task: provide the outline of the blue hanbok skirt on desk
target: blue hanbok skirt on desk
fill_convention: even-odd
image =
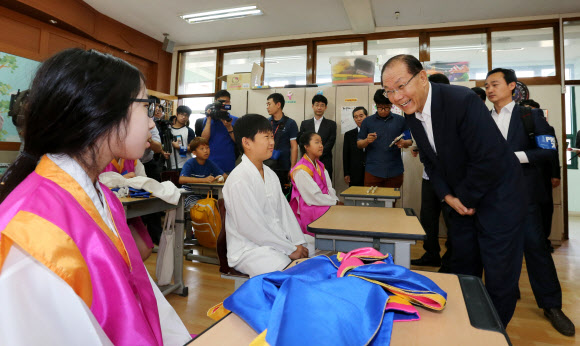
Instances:
[[[218,318],[230,310],[246,321],[259,335],[252,345],[389,345],[394,321],[410,321],[419,319],[419,315],[413,304],[436,310],[442,310],[445,306],[447,294],[432,281],[424,276],[394,264],[390,255],[383,255],[371,248],[353,250],[347,254],[340,253],[331,257],[319,256],[309,259],[286,270],[260,275],[249,280],[222,303],[209,310],[208,315]]]

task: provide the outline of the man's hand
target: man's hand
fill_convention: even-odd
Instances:
[[[292,260],[296,260],[302,258],[307,258],[308,256],[308,249],[305,247],[301,245],[297,245],[297,249],[291,254],[290,253],[289,258]]]
[[[124,174],[123,177],[127,179],[136,177],[136,174],[133,172],[129,172],[131,173]]]
[[[376,132],[373,132],[368,134],[366,140],[368,144],[372,143],[376,140],[377,136]]]
[[[475,209],[473,208],[469,208],[465,207],[459,199],[449,194],[450,195],[446,195],[444,199],[446,203],[454,209],[458,214],[466,216],[470,216],[475,214]]]
[[[346,175],[348,176],[344,176],[344,180],[346,184],[350,184],[351,179],[350,176]]]
[[[401,149],[402,148],[407,148],[412,145],[413,141],[409,139],[407,140],[402,139],[397,142],[396,143],[397,147]]]
[[[215,181],[216,179],[217,178],[213,176],[209,176],[205,178],[205,179],[207,183],[211,183]]]
[[[228,131],[232,131],[233,129],[232,123],[231,119],[230,121],[225,120],[221,120],[221,121]]]
[[[561,179],[555,178],[551,178],[551,183],[553,188],[555,188],[559,186],[561,181],[559,180]]]
[[[166,160],[169,159],[169,158],[171,154],[167,152],[163,151],[162,154]]]
[[[413,157],[417,157],[419,153],[418,150],[413,150],[415,149],[411,150],[411,153]]]
[[[177,141],[173,141],[172,144],[173,148],[178,149],[179,151],[180,147],[179,142]]]

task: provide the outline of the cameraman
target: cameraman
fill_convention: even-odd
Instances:
[[[171,169],[176,169],[178,170],[182,168],[184,163],[188,160],[190,152],[188,148],[189,144],[195,137],[194,131],[186,125],[192,112],[190,108],[182,105],[177,108],[177,116],[175,124],[171,126],[172,142],[173,151],[178,154],[172,153],[170,157]],[[177,155],[177,165],[175,161]]]
[[[224,108],[212,110],[211,108],[206,111],[206,117],[203,124],[203,130],[200,136],[209,141],[210,153],[209,159],[215,163],[219,167],[228,174],[232,171],[235,166],[236,157],[233,127],[238,118],[228,113]],[[231,96],[229,92],[225,90],[221,90],[216,93],[215,101],[227,105],[231,105]],[[217,115],[220,111],[223,115],[221,116]],[[217,106],[213,108],[219,108]]]

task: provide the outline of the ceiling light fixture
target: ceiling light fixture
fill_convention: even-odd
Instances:
[[[55,21],[57,20],[51,19],[48,21],[52,24],[56,24],[59,22]]]
[[[226,19],[240,18],[250,16],[258,15],[262,15],[263,13],[257,6],[254,5],[250,6],[246,6],[234,8],[218,10],[189,14],[179,16],[186,21],[191,24],[204,22],[208,22],[217,20]]]

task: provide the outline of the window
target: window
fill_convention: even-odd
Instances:
[[[402,38],[378,40],[369,40],[367,47],[367,54],[377,56],[378,61],[378,65],[375,69],[375,76],[374,81],[380,84],[381,80],[380,72],[382,67],[388,59],[396,55],[403,54],[408,54],[419,58],[419,37],[413,37],[411,38]]]
[[[493,68],[501,67],[515,69],[517,77],[540,77],[555,76],[555,61],[554,38],[553,27],[546,28],[519,30],[510,31],[492,32],[492,56]]]
[[[194,129],[194,124],[197,119],[205,117],[205,108],[208,104],[213,103],[214,99],[213,97],[195,97],[191,98],[182,98],[182,104],[191,108],[192,112],[189,119],[190,125],[188,126]]]
[[[578,148],[580,144],[576,142],[577,124],[577,118],[578,110],[580,110],[580,98],[576,97],[576,92],[580,90],[580,86],[566,86],[565,103],[566,129],[566,136],[567,148]],[[567,168],[576,169],[578,168],[578,158],[574,155],[569,151],[566,151]]]
[[[306,85],[307,50],[306,45],[300,46],[273,48],[265,49],[264,85],[268,85],[272,87],[282,87],[289,84]]]
[[[488,70],[487,61],[487,48],[486,33],[477,34],[446,36],[430,37],[430,62],[437,62],[449,63],[462,62],[467,62],[469,65],[469,80],[481,79],[485,79]]]
[[[213,93],[215,92],[216,70],[217,50],[206,50],[204,51],[194,51],[181,53],[179,73],[178,79],[179,83],[178,90],[178,94],[196,94]]]
[[[331,83],[332,81],[331,67],[330,58],[336,56],[344,56],[363,55],[364,51],[363,42],[354,42],[350,43],[333,44],[323,45],[317,45],[316,68],[316,83],[322,84],[323,83]]]
[[[235,73],[246,72],[251,72],[254,63],[260,64],[261,53],[260,50],[252,50],[250,51],[242,51],[236,52],[224,53],[223,58],[223,68],[222,75],[227,75]],[[222,81],[221,89],[225,89],[227,85],[226,81]]]
[[[580,20],[575,22],[564,22],[564,48],[565,70],[565,76],[566,80],[580,80]]]

